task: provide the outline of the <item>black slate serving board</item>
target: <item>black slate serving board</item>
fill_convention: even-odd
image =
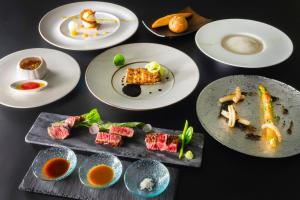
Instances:
[[[204,135],[200,133],[194,133],[192,141],[186,148],[186,150],[191,150],[194,154],[194,160],[187,160],[183,157],[180,161],[178,158],[178,154],[174,153],[155,151],[150,151],[146,149],[144,141],[144,137],[146,133],[139,129],[135,129],[135,134],[133,138],[128,139],[124,139],[124,143],[122,147],[115,148],[108,146],[95,144],[95,139],[96,135],[91,135],[86,128],[78,128],[72,129],[70,137],[64,140],[54,140],[49,137],[47,132],[47,128],[51,123],[66,119],[67,115],[62,115],[50,113],[42,112],[38,117],[24,139],[28,143],[32,143],[42,145],[50,146],[61,145],[66,146],[72,149],[77,150],[98,153],[96,152],[103,151],[107,151],[112,153],[117,156],[124,157],[139,159],[146,158],[154,159],[166,163],[195,167],[200,167],[202,160],[202,156],[204,141]],[[182,131],[176,131],[167,129],[153,128],[154,132],[164,132],[170,134],[180,134]]]
[[[72,198],[72,199],[89,200],[135,200],[140,199],[135,196],[128,191],[127,190],[123,180],[123,175],[118,182],[114,185],[108,188],[99,190],[95,189],[91,189],[83,185],[80,181],[78,175],[78,167],[82,161],[87,157],[83,155],[77,154],[77,166],[73,173],[69,176],[61,181],[53,182],[44,181],[37,178],[33,175],[32,167],[30,167],[19,186],[19,190],[24,191],[44,194],[56,196]],[[178,179],[178,170],[174,168],[168,167],[170,175],[170,182],[168,188],[160,195],[154,199],[161,200],[173,200],[175,196],[175,192]],[[130,162],[122,160],[123,168],[123,174],[128,166]]]

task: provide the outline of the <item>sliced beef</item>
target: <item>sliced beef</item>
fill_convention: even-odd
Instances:
[[[119,126],[112,126],[109,131],[109,133],[110,133],[126,137],[133,137],[134,133],[134,130],[132,128]]]
[[[48,128],[48,135],[53,139],[62,140],[66,138],[70,135],[70,130],[68,126],[67,126],[63,123],[54,123],[49,127]]]
[[[145,137],[146,148],[150,150],[156,150],[172,152],[177,152],[179,144],[179,139],[177,135],[171,135],[164,133],[150,133],[151,134],[147,134]]]
[[[82,120],[81,117],[82,116],[72,116],[68,117],[65,121],[65,126],[66,124],[69,128],[73,128],[76,124]]]
[[[111,145],[109,146],[117,147],[122,145],[122,136],[110,133],[103,132],[99,132],[96,137],[95,143],[98,144]]]
[[[159,150],[162,151],[164,151],[168,149],[167,142],[168,138],[168,134],[161,133],[157,133],[157,138],[156,142]]]
[[[179,144],[179,139],[177,135],[169,135],[167,141],[167,151],[172,152],[177,152]]]
[[[150,150],[159,150],[159,149],[156,142],[157,140],[157,134],[147,134],[145,137],[146,148]]]

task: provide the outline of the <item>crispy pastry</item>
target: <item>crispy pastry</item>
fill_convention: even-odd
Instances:
[[[151,84],[155,84],[161,81],[161,77],[159,72],[154,72],[152,73],[147,70],[148,69],[142,68],[135,68],[137,69],[131,68],[127,68],[126,79],[126,83],[128,84],[147,85]]]

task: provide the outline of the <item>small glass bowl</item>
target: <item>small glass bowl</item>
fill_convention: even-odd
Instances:
[[[127,189],[132,193],[137,196],[144,198],[151,198],[160,195],[167,187],[169,183],[170,179],[170,175],[168,169],[161,163],[155,160],[145,159],[141,160],[139,160],[133,163],[129,166],[125,172],[124,177],[124,181]],[[140,190],[140,184],[145,178],[149,178],[153,180],[154,185],[152,191],[144,190]]]
[[[70,175],[74,170],[76,166],[77,162],[77,158],[75,153],[70,149],[66,147],[60,146],[58,147],[52,147],[45,150],[39,152],[32,165],[34,175],[39,178],[46,181],[58,181],[63,179]],[[44,164],[49,160],[57,157],[66,159],[69,163],[70,164],[68,169],[66,173],[63,174],[63,175],[56,178],[50,178],[44,175],[42,171]]]
[[[122,174],[123,167],[121,162],[117,157],[112,154],[105,152],[102,152],[95,154],[85,159],[79,168],[79,176],[81,183],[88,187],[96,189],[103,189],[111,186],[115,184],[120,178]],[[106,185],[96,186],[92,184],[91,185],[87,179],[87,175],[90,169],[93,167],[101,164],[106,165],[112,168],[114,172],[114,176],[112,181]]]

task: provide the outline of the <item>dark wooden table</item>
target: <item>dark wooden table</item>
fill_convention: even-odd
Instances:
[[[200,72],[200,81],[194,92],[184,100],[166,108],[151,111],[139,112],[126,111],[111,107],[100,102],[89,93],[84,81],[84,71],[91,60],[103,51],[74,52],[60,49],[74,57],[79,63],[83,72],[79,84],[71,93],[62,99],[49,105],[31,109],[16,109],[0,106],[0,200],[47,199],[60,199],[42,195],[20,192],[17,188],[38,150],[35,145],[26,144],[23,138],[38,115],[42,111],[65,114],[74,114],[83,113],[94,107],[98,108],[105,119],[113,121],[143,121],[148,122],[158,127],[181,129],[185,118],[189,120],[196,130],[206,134],[202,168],[180,168],[180,182],[177,191],[177,199],[222,199],[300,199],[299,187],[300,169],[300,156],[282,159],[264,159],[247,156],[228,149],[210,137],[201,126],[197,118],[195,108],[196,99],[201,90],[209,83],[224,76],[235,74],[253,74],[262,75],[282,81],[300,90],[299,72],[300,58],[296,56],[299,52],[297,48],[300,44],[299,13],[300,4],[298,0],[276,1],[251,1],[229,0],[224,1],[212,0],[174,0],[170,1],[156,0],[147,1],[137,0],[112,0],[111,2],[124,6],[135,12],[140,20],[155,15],[159,15],[162,11],[170,12],[179,10],[189,5],[202,15],[213,19],[242,18],[257,20],[273,25],[283,31],[292,39],[295,48],[291,57],[286,61],[276,66],[262,69],[245,69],[232,67],[213,61],[200,52],[194,43],[194,34],[176,39],[165,39],[156,37],[150,33],[140,24],[137,32],[128,40],[123,43],[146,42],[159,43],[172,46],[181,50],[191,56],[198,65]],[[23,49],[39,47],[58,49],[43,41],[38,32],[38,22],[45,13],[59,6],[74,1],[68,0],[45,0],[41,1],[31,0],[9,0],[1,2],[0,11],[0,57]]]

